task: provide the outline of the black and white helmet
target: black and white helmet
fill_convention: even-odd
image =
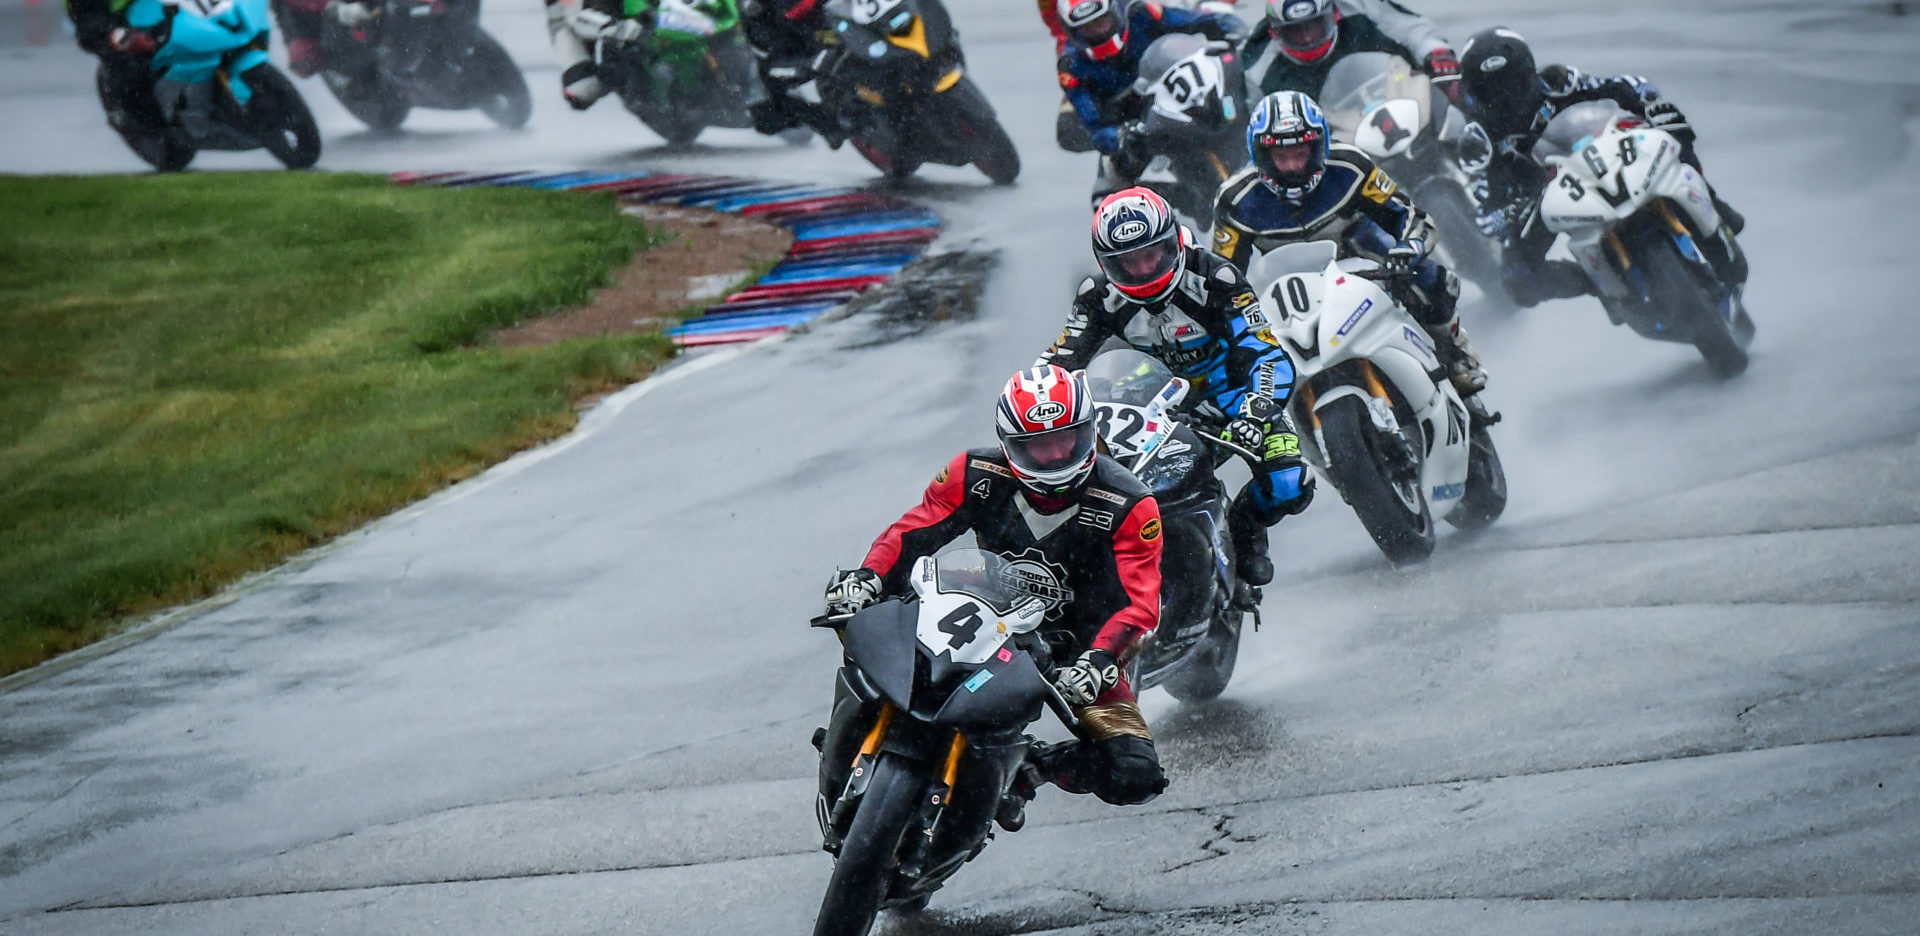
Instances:
[[[1550,108],[1532,51],[1522,36],[1511,29],[1495,27],[1474,34],[1460,50],[1461,87],[1468,101],[1467,111],[1493,138],[1498,139],[1531,132],[1544,125]]]

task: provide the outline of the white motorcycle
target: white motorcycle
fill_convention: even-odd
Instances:
[[[1748,264],[1733,235],[1715,211],[1703,176],[1681,160],[1682,145],[1669,134],[1647,126],[1611,101],[1593,101],[1573,106],[1552,119],[1533,149],[1532,158],[1555,172],[1539,204],[1539,220],[1550,230],[1568,235],[1570,250],[1594,284],[1613,324],[1626,324],[1645,338],[1694,344],[1718,377],[1733,377],[1746,369],[1754,325],[1741,300]]]
[[[1352,507],[1382,552],[1395,564],[1418,562],[1432,554],[1437,517],[1467,531],[1487,527],[1503,512],[1507,497],[1505,476],[1488,430],[1496,420],[1475,395],[1462,401],[1425,330],[1381,285],[1394,277],[1369,259],[1340,259],[1332,242],[1314,241],[1285,245],[1258,258],[1249,274],[1254,283],[1264,283],[1259,304],[1295,367],[1295,388],[1288,404],[1305,459]]]
[[[1173,33],[1160,37],[1143,52],[1132,91],[1144,105],[1129,131],[1138,143],[1131,151],[1116,156],[1118,175],[1133,178],[1161,193],[1173,207],[1202,225],[1210,223],[1213,199],[1222,183],[1248,162],[1245,140],[1246,114],[1237,103],[1245,97],[1244,76],[1229,43],[1210,42],[1200,35]]]
[[[1481,286],[1489,296],[1500,296],[1500,260],[1496,246],[1481,230],[1477,222],[1478,209],[1469,178],[1459,162],[1456,146],[1468,132],[1466,119],[1430,81],[1397,55],[1370,51],[1344,57],[1327,73],[1319,99],[1335,139],[1359,147],[1404,186],[1415,205],[1431,215],[1440,233],[1438,249],[1447,268]]]

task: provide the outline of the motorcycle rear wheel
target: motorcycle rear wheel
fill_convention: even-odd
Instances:
[[[1695,330],[1693,343],[1715,375],[1722,379],[1730,379],[1745,371],[1749,363],[1748,355],[1733,332],[1732,326],[1690,268],[1693,264],[1682,256],[1671,239],[1663,236],[1639,258],[1654,302],[1677,307],[1675,317],[1686,319]]]
[[[247,71],[243,77],[253,93],[246,107],[246,112],[255,132],[260,134],[264,148],[289,169],[306,169],[314,165],[321,153],[321,136],[311,112],[291,82],[271,64],[261,64]]]
[[[844,840],[815,923],[814,936],[866,936],[872,928],[894,872],[898,849],[916,812],[920,790],[911,766],[892,754],[883,754],[875,764],[873,776],[859,803],[855,817]]]
[[[531,96],[521,71],[503,47],[488,32],[475,28],[473,46],[464,72],[470,83],[468,91],[475,105],[495,124],[505,129],[519,129],[527,123],[532,109]]]
[[[1390,476],[1376,437],[1377,431],[1363,401],[1350,395],[1334,401],[1318,412],[1329,466],[1328,474],[1376,543],[1391,562],[1398,566],[1423,561],[1431,555],[1435,544],[1435,530],[1430,511],[1418,488],[1418,477],[1413,480],[1412,499],[1420,502],[1415,510]]]
[[[197,156],[197,149],[189,143],[182,141],[176,133],[163,126],[137,128],[114,126],[115,131],[138,157],[161,172],[176,172],[184,169]],[[104,110],[111,111],[106,69],[100,67],[96,72],[96,87]]]

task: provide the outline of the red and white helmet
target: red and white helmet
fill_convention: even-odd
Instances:
[[[1092,398],[1083,373],[1048,364],[1018,372],[1009,379],[998,400],[996,429],[1000,444],[1017,480],[1036,494],[1055,498],[1076,489],[1092,471],[1097,457]]]
[[[1127,0],[1057,0],[1056,13],[1074,44],[1084,50],[1089,58],[1096,61],[1104,61],[1117,55],[1124,49],[1127,35]]]
[[[1156,302],[1171,294],[1185,268],[1190,235],[1178,222],[1169,204],[1150,188],[1136,186],[1107,195],[1093,214],[1092,244],[1097,261],[1110,283],[1127,297],[1142,304]]]
[[[1333,0],[1267,0],[1267,21],[1270,34],[1279,46],[1281,53],[1293,61],[1305,64],[1321,61],[1330,53],[1337,39],[1340,12]]]

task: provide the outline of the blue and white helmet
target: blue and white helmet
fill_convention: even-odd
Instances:
[[[1266,96],[1257,103],[1249,118],[1247,138],[1250,159],[1267,184],[1275,193],[1292,202],[1301,202],[1316,189],[1324,175],[1330,150],[1330,128],[1319,107],[1308,95],[1295,91],[1280,91]]]

